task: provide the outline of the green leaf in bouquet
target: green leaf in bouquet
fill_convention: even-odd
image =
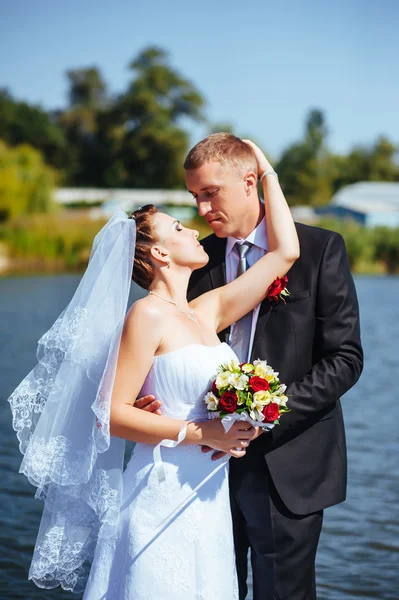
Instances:
[[[238,404],[238,405],[242,405],[246,403],[247,394],[245,391],[241,390],[239,390],[238,392],[237,390]]]
[[[253,393],[250,391],[249,390],[246,396],[246,403],[249,407],[252,404],[253,400]]]

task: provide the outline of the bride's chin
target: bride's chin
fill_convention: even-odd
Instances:
[[[209,263],[209,256],[204,251],[204,256],[200,258],[202,259],[199,261],[192,267],[193,271],[198,270],[202,268]]]

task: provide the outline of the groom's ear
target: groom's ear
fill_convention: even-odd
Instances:
[[[245,174],[244,179],[244,183],[247,196],[250,196],[252,192],[257,190],[258,175],[253,171],[249,171]]]

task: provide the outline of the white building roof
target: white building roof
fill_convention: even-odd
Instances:
[[[362,212],[391,211],[399,210],[399,182],[359,182],[345,187],[341,189],[333,196],[331,204],[337,206],[341,206]]]
[[[156,205],[165,204],[196,206],[196,202],[190,193],[185,190],[167,190],[145,189],[125,189],[83,188],[60,188],[55,191],[55,198],[58,203],[63,204],[69,204],[79,202],[87,202],[88,205],[97,202],[106,202],[111,201],[121,206],[124,205],[135,207],[141,205],[152,204]]]

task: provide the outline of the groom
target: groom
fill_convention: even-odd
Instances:
[[[362,371],[363,357],[360,339],[358,304],[344,243],[340,235],[323,229],[297,224],[301,255],[289,272],[287,287],[290,293],[286,303],[266,298],[243,324],[243,319],[219,335],[239,353],[242,361],[264,358],[280,375],[280,380],[288,385],[289,407],[292,411],[284,415],[280,425],[252,442],[243,458],[230,461],[230,485],[237,567],[241,600],[247,596],[247,556],[250,548],[253,577],[254,600],[312,600],[316,598],[315,575],[315,557],[325,508],[343,501],[346,494],[346,446],[340,398],[358,379]],[[190,151],[185,162],[187,187],[196,199],[199,213],[215,232],[201,242],[211,258],[206,266],[192,275],[189,291],[190,300],[207,291],[225,284],[237,276],[239,245],[246,240],[245,264],[249,267],[266,252],[268,243],[264,223],[264,207],[256,191],[246,186],[246,175],[251,171],[267,178],[277,176],[263,154],[255,145],[252,150],[245,142],[230,134],[219,133],[205,138]]]

